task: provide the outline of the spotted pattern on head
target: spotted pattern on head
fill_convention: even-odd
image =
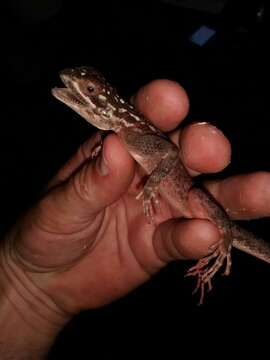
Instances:
[[[120,131],[123,127],[129,128],[133,127],[135,131],[145,131],[158,132],[162,137],[162,133],[147,121],[144,116],[138,113],[133,106],[120,97],[114,88],[110,85],[99,71],[91,67],[85,66],[66,69],[61,72],[61,77],[67,88],[62,90],[58,98],[71,107],[87,120],[102,129],[110,129],[116,131]]]

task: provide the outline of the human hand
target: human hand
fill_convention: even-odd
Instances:
[[[218,241],[219,233],[216,227],[208,220],[181,218],[181,214],[175,214],[167,204],[161,201],[161,213],[157,216],[155,224],[149,224],[143,213],[141,202],[134,199],[139,191],[137,186],[142,178],[142,174],[121,143],[116,135],[110,134],[104,141],[102,154],[91,161],[91,154],[97,143],[98,137],[93,137],[80,148],[77,153],[59,172],[49,185],[48,191],[38,204],[21,218],[8,237],[3,255],[4,261],[14,263],[27,274],[33,284],[48,296],[60,309],[69,314],[74,314],[83,309],[94,308],[108,303],[124,295],[147,280],[169,262],[179,259],[197,259],[207,254],[210,246]],[[171,138],[180,148],[179,154],[193,177],[201,173],[212,173],[220,171],[229,163],[231,151],[229,142],[217,128],[205,122],[192,124],[181,130],[173,131],[184,119],[190,107],[186,93],[177,83],[165,80],[156,80],[142,88],[133,99],[133,104],[162,130],[171,133]],[[267,216],[270,210],[267,199],[262,194],[269,179],[269,173],[257,173],[248,175],[235,177],[221,181],[212,181],[206,184],[209,190],[234,217],[239,219],[244,218]]]

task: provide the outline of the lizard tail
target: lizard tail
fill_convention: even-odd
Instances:
[[[255,236],[255,235],[248,231],[235,224],[233,224],[231,229],[233,237],[233,247],[234,247],[240,250],[256,257],[270,264],[270,243],[266,241]]]

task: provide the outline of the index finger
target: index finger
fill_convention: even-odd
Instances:
[[[192,176],[202,173],[213,173],[223,170],[230,163],[231,149],[229,142],[222,132],[210,124],[205,122],[198,122],[187,126],[183,131],[181,128],[181,136],[179,139],[179,131],[171,132],[171,139],[178,147],[180,143],[181,153],[180,155],[183,162]],[[140,89],[137,94],[133,97],[132,101],[136,108],[161,130],[165,132],[175,129],[185,118],[189,110],[189,100],[186,92],[184,88],[176,82],[168,80],[154,80]]]
[[[166,132],[175,129],[183,120],[186,116],[189,110],[189,100],[186,92],[184,88],[174,81],[163,79],[155,80],[142,87],[132,99],[133,103],[139,111],[145,115],[155,125],[161,130]]]

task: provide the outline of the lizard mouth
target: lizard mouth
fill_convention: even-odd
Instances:
[[[87,104],[83,98],[82,97],[78,88],[78,85],[74,82],[72,80],[68,75],[61,73],[60,77],[65,87],[54,87],[52,90],[52,95],[64,103],[69,106],[73,105],[86,106]]]

